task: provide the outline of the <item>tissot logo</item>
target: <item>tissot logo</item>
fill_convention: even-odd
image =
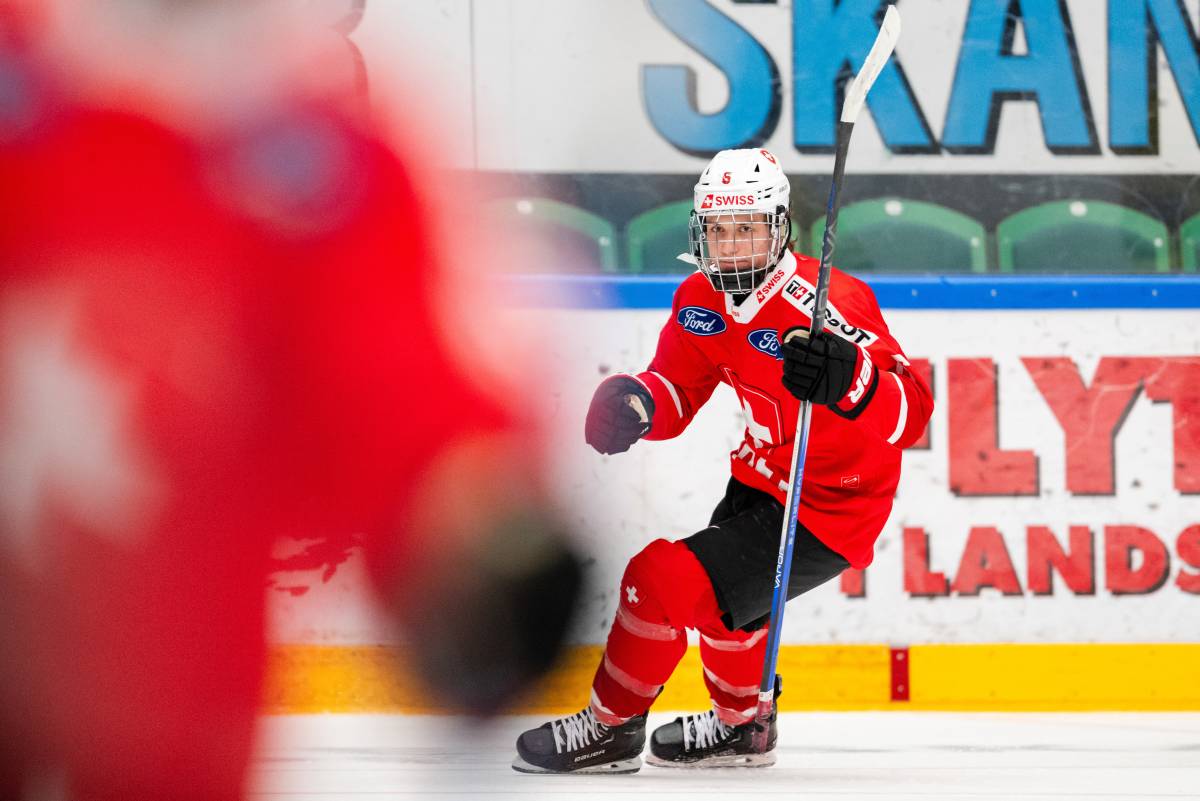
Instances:
[[[764,328],[755,330],[749,333],[747,337],[749,342],[754,348],[767,355],[777,359],[781,359],[780,348],[777,332],[769,328]]]
[[[721,333],[726,330],[726,324],[723,318],[716,312],[700,307],[689,306],[681,309],[677,316],[677,321],[687,332],[702,336],[709,336]]]
[[[850,342],[866,347],[878,340],[878,336],[871,331],[849,324],[832,302],[827,302],[825,329],[833,332]],[[814,287],[799,276],[793,276],[783,288],[783,297],[810,316],[816,299]]]

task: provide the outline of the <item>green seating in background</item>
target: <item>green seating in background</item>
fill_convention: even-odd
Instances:
[[[615,272],[617,268],[616,233],[610,222],[590,212],[561,202],[543,198],[504,198],[487,202],[482,209],[501,234],[513,236],[517,242],[517,251],[527,263],[518,266],[518,271],[529,273],[584,273]]]
[[[935,204],[898,198],[878,198],[850,204],[839,210],[834,265],[853,273],[912,273],[923,272],[958,273],[985,272],[987,268],[987,233],[979,222],[959,212]],[[825,221],[823,216],[813,223],[810,230],[810,255],[820,258]]]
[[[632,273],[685,273],[695,271],[695,266],[677,259],[679,254],[690,252],[688,221],[694,202],[690,199],[666,204],[640,214],[630,221],[625,230],[628,266]]]
[[[1200,271],[1200,213],[1185,221],[1180,227],[1180,242],[1182,271],[1187,272],[1195,272]]]
[[[1142,273],[1165,272],[1170,270],[1169,235],[1164,223],[1140,212],[1107,202],[1076,200],[1045,203],[1014,214],[999,223],[996,230],[999,268],[1004,272],[1039,273],[1069,272],[1078,273]]]

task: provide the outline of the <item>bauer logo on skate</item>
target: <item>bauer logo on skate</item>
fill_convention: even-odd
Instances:
[[[723,318],[717,313],[701,307],[688,306],[681,309],[677,316],[677,321],[687,332],[702,336],[709,336],[719,334],[726,330],[726,324]]]

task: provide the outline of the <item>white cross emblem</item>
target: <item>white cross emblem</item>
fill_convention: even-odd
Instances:
[[[627,601],[630,605],[636,605],[640,600],[637,595],[636,587],[631,585],[625,588]]]
[[[743,415],[748,432],[755,443],[755,447],[762,447],[763,444],[772,442],[771,430],[754,418],[753,410],[748,402],[743,399],[742,404]]]
[[[39,565],[38,535],[44,525],[44,496],[53,490],[74,520],[113,542],[128,541],[137,535],[162,492],[149,461],[130,439],[130,388],[73,344],[77,312],[67,296],[41,292],[11,292],[0,298],[0,447],[0,546],[32,569]]]

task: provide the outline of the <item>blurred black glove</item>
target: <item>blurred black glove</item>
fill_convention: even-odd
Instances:
[[[782,384],[797,399],[829,406],[845,417],[856,418],[873,396],[879,373],[864,350],[828,331],[823,331],[810,339],[808,329],[794,326],[781,336],[783,363]]]
[[[408,637],[415,645],[408,651],[408,663],[431,691],[435,706],[490,718],[515,703],[552,668],[561,652],[583,588],[583,564],[560,520],[537,509],[527,509],[499,517],[488,530],[482,532],[452,562],[432,571],[423,584],[423,592],[406,603]]]
[[[649,392],[637,381],[627,375],[615,375],[606,379],[596,390],[588,411],[585,426],[585,441],[602,454],[614,454],[623,452],[650,430],[654,412],[654,402]]]

